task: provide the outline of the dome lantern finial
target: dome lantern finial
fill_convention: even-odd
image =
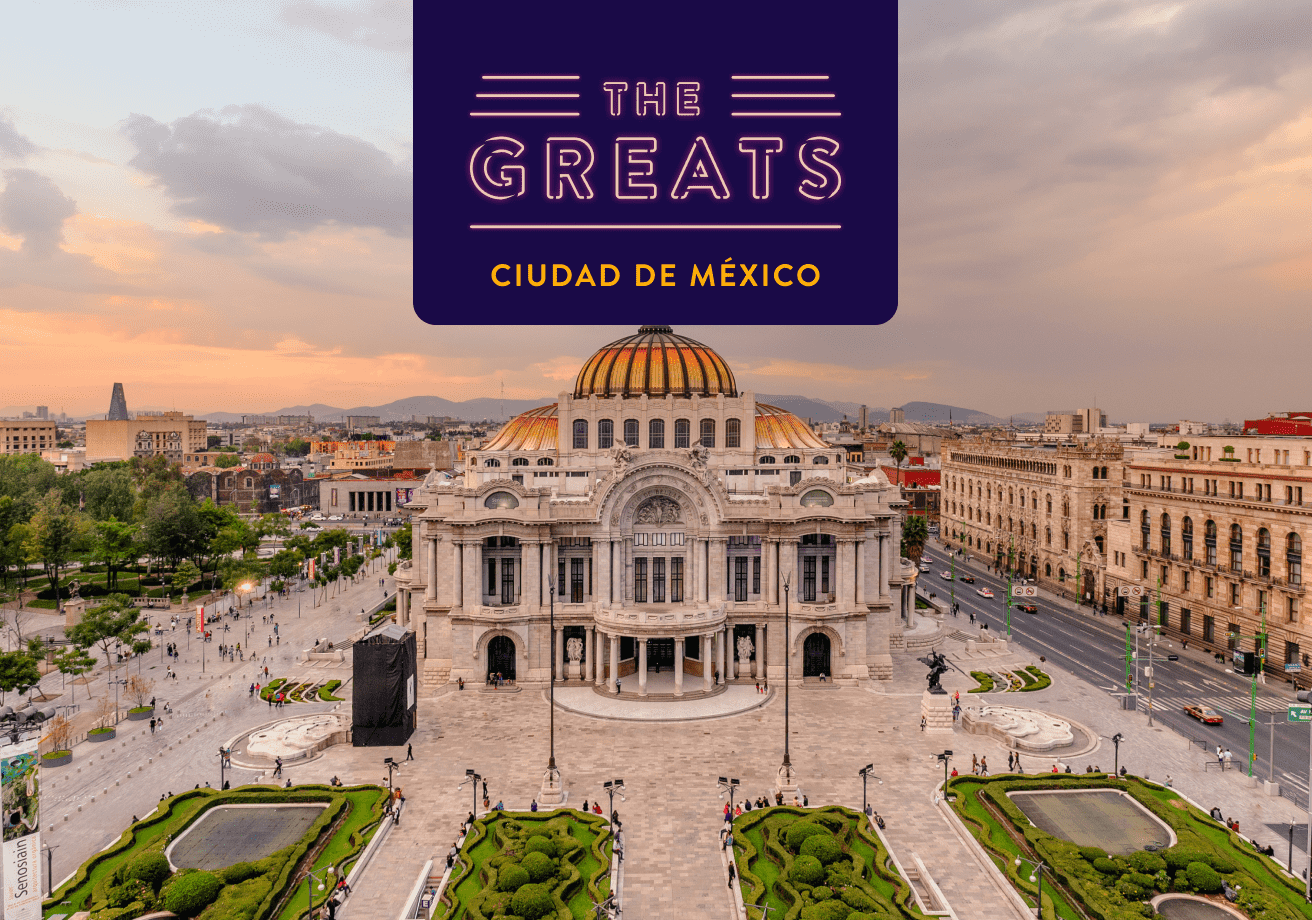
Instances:
[[[644,325],[639,327],[638,334],[673,334],[673,328],[669,325]]]

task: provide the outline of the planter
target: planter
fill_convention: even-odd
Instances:
[[[116,729],[112,727],[109,728],[93,730],[87,734],[87,741],[97,743],[112,740],[116,737]]]
[[[72,759],[72,751],[61,751],[46,754],[41,757],[40,763],[42,767],[57,767],[69,764]]]
[[[153,716],[154,708],[150,706],[143,706],[130,709],[127,714],[127,719],[133,721],[141,721],[149,719]]]

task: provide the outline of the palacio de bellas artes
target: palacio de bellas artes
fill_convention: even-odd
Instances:
[[[847,687],[892,679],[891,645],[909,621],[914,574],[900,554],[902,498],[879,471],[849,483],[843,450],[820,439],[800,418],[738,390],[732,369],[717,352],[664,326],[642,326],[636,334],[601,347],[580,369],[572,390],[509,421],[483,448],[469,453],[462,473],[431,472],[407,509],[415,525],[414,562],[397,571],[399,620],[417,634],[420,678],[430,690],[459,680],[486,683],[490,674],[523,686],[545,687],[554,671],[556,681],[589,683],[599,692],[636,698],[690,700],[720,692],[733,680],[783,685],[786,666],[794,684],[818,677]],[[791,634],[784,635],[787,602]]]

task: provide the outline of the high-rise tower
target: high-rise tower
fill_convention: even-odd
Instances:
[[[122,383],[113,383],[113,388],[110,407],[107,416],[107,420],[129,420],[124,391]]]

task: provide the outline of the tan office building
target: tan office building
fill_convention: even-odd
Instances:
[[[172,461],[183,463],[185,455],[205,451],[207,446],[206,422],[175,411],[154,413],[138,413],[133,419],[87,420],[86,448],[87,462],[125,460],[135,456],[146,457],[163,456]]]
[[[0,420],[0,434],[5,454],[35,453],[54,448],[57,442],[56,422],[36,419],[23,419],[21,420]]]

